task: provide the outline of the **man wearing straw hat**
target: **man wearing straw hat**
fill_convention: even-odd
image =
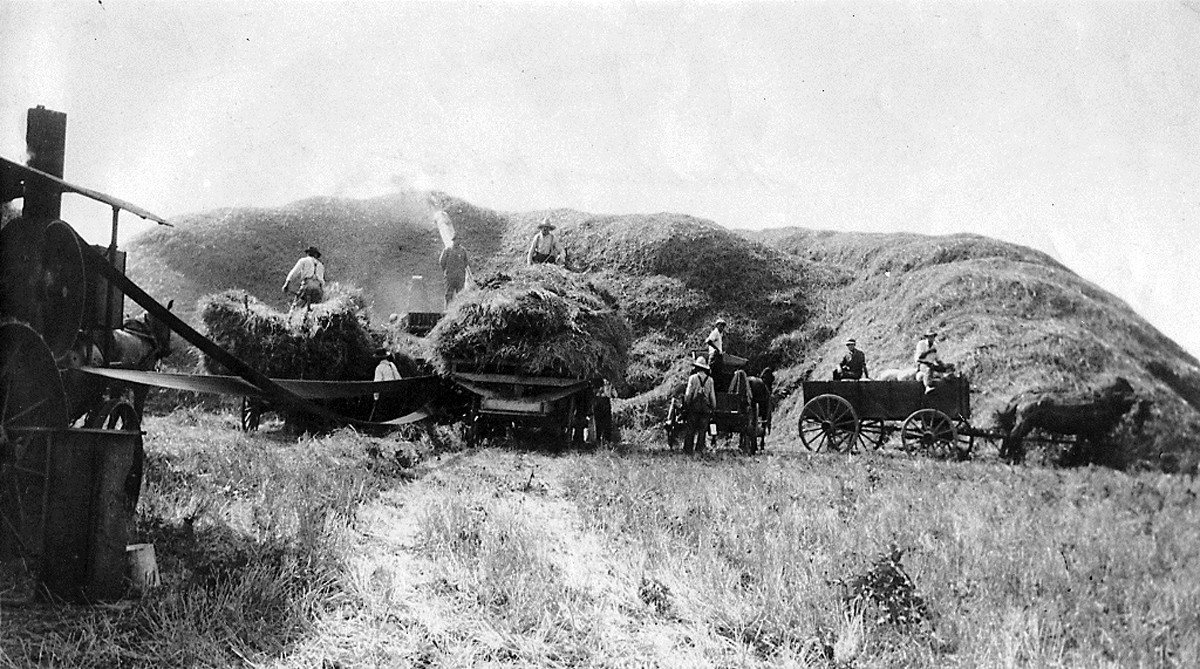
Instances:
[[[534,238],[527,254],[527,260],[530,265],[544,263],[555,264],[560,260],[561,250],[556,238],[551,231],[557,227],[550,223],[549,217],[545,217],[538,225],[539,232]]]
[[[722,318],[718,318],[714,323],[714,327],[705,341],[708,353],[708,362],[710,366],[711,373],[714,377],[723,378],[724,368],[724,349],[723,336],[727,328],[727,324],[726,320]]]
[[[870,379],[864,352],[856,347],[856,341],[853,337],[845,341],[847,352],[835,370],[833,376],[834,380],[860,380],[864,378]]]
[[[462,290],[465,284],[468,270],[468,257],[466,251],[456,243],[457,233],[452,229],[448,232],[447,244],[439,258],[439,265],[443,272],[446,287],[445,298],[445,305],[448,306],[456,294]]]
[[[685,421],[684,443],[683,448],[684,452],[691,453],[697,450],[704,451],[706,446],[706,436],[711,417],[716,405],[714,382],[710,375],[710,368],[703,356],[697,356],[693,363],[694,373],[689,377],[684,397]]]
[[[320,260],[321,252],[314,246],[309,246],[305,251],[305,255],[298,260],[286,278],[282,291],[293,296],[292,307],[303,306],[308,306],[322,301],[325,284],[325,270],[323,264]]]

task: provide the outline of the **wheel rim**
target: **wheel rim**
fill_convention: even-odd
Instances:
[[[48,434],[37,429],[67,426],[66,396],[50,350],[41,337],[29,326],[19,323],[0,324],[0,524],[5,530],[0,536],[0,558],[19,556],[30,558],[41,554],[44,529],[50,442]]]
[[[860,440],[864,447],[869,447],[873,449],[880,449],[885,443],[890,433],[889,429],[883,421],[879,420],[862,420],[860,428]]]
[[[859,423],[856,413],[848,401],[841,397],[833,395],[820,395],[806,403],[802,409],[799,425],[800,438],[804,446],[811,451],[818,452],[822,450],[841,451],[851,449],[859,437]]]
[[[27,322],[42,337],[54,356],[63,355],[75,343],[82,321],[87,287],[79,238],[69,225],[61,221],[47,223],[19,218],[5,226],[2,239],[3,255],[3,310],[6,315]]]
[[[934,409],[921,409],[910,415],[906,420],[902,428],[902,440],[905,451],[915,451],[938,457],[947,457],[955,447],[957,432],[952,421],[943,413]]]

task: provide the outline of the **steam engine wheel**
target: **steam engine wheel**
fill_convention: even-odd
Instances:
[[[67,427],[66,398],[53,355],[41,336],[25,323],[7,322],[0,325],[0,561],[14,557],[26,558],[27,564],[42,553],[50,461],[50,447],[53,429]]]

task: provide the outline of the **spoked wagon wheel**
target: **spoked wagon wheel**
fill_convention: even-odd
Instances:
[[[240,412],[240,427],[242,431],[247,432],[259,430],[263,409],[263,403],[259,400],[249,397],[243,397],[241,401]]]
[[[25,324],[11,322],[0,325],[0,462],[0,527],[0,562],[11,557],[23,557],[28,561],[42,552],[50,457],[50,432],[44,428],[58,428],[67,426],[66,396],[51,352],[37,332]]]
[[[957,431],[951,419],[945,414],[935,409],[920,409],[909,416],[905,421],[901,430],[902,443],[905,451],[917,451],[938,458],[946,458],[951,456],[957,451],[956,442]]]
[[[865,419],[860,422],[860,440],[863,446],[876,450],[881,448],[886,442],[892,431],[883,420],[871,419]]]
[[[809,400],[802,409],[799,421],[799,432],[802,443],[808,450],[818,452],[824,449],[834,451],[848,451],[854,446],[859,436],[860,424],[854,409],[846,399],[836,395],[824,394]]]
[[[89,413],[84,424],[84,428],[135,431],[140,429],[140,419],[133,405],[127,401],[119,399],[106,401],[98,409]]]

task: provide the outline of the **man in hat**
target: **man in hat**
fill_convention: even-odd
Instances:
[[[916,378],[922,382],[925,387],[925,394],[932,392],[942,379],[945,368],[938,355],[936,344],[937,333],[932,328],[923,334],[917,345],[914,356],[917,367]]]
[[[711,373],[715,377],[721,378],[724,371],[723,357],[724,351],[723,336],[727,328],[727,324],[724,318],[719,318],[714,322],[714,327],[705,341]]]
[[[375,350],[374,357],[377,362],[374,372],[374,382],[398,380],[402,378],[396,366],[392,361],[388,352],[385,348],[380,348]],[[380,392],[374,394],[375,404],[372,411],[372,420],[379,409]]]
[[[466,252],[456,243],[457,233],[452,229],[448,236],[448,244],[442,252],[439,258],[439,263],[444,275],[446,291],[445,296],[445,305],[448,306],[456,294],[462,290],[465,284],[468,268],[468,257]]]
[[[545,217],[538,225],[539,232],[534,238],[527,255],[527,260],[529,265],[544,263],[555,264],[560,260],[561,252],[557,239],[552,233],[556,226],[550,223],[549,217]]]
[[[864,352],[857,348],[855,338],[850,338],[845,341],[847,352],[839,363],[839,367],[834,370],[833,380],[860,380],[864,378],[870,379]]]
[[[311,246],[305,250],[305,255],[298,260],[287,276],[282,291],[293,296],[292,307],[305,306],[321,302],[326,283],[324,265],[320,260],[321,254],[317,247]]]
[[[685,413],[684,452],[690,453],[696,450],[703,451],[706,446],[706,436],[711,417],[716,405],[716,399],[714,383],[711,377],[709,365],[702,356],[698,356],[693,363],[694,373],[689,376],[685,392],[683,404]]]

